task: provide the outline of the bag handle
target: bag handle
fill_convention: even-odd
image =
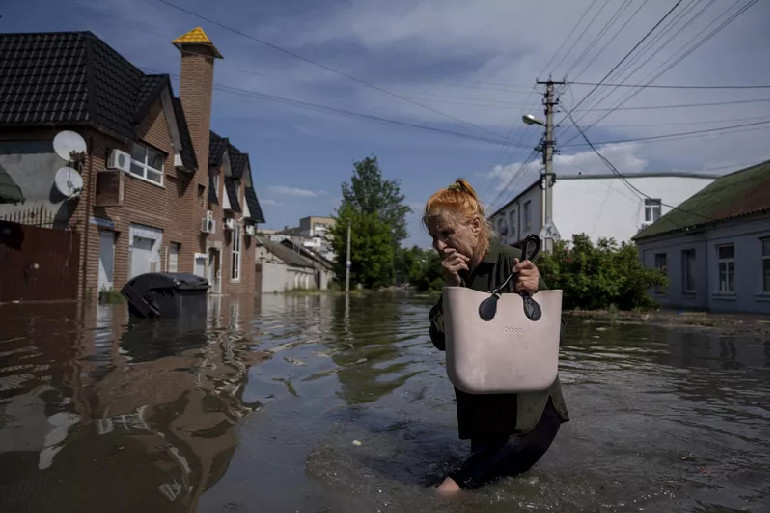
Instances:
[[[514,270],[503,283],[491,292],[491,296],[483,301],[479,307],[479,314],[482,319],[488,321],[494,318],[496,314],[497,301],[511,280],[518,274]],[[541,246],[541,240],[539,236],[534,234],[530,234],[525,238],[520,261],[528,260],[533,261],[539,254]],[[534,299],[529,291],[522,290],[517,292],[522,296],[523,302],[524,312],[527,318],[531,320],[536,321],[541,318],[541,310],[540,306]]]

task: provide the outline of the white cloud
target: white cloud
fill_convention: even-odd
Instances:
[[[268,191],[278,194],[291,196],[308,197],[316,197],[326,193],[323,190],[315,191],[307,189],[298,188],[281,185],[272,185],[268,187]]]
[[[278,207],[283,206],[283,203],[270,199],[261,199],[260,201],[263,206],[267,206]]]

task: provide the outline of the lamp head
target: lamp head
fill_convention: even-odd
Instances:
[[[544,125],[544,123],[540,120],[535,117],[531,114],[526,114],[522,116],[522,120],[525,124],[530,125]]]

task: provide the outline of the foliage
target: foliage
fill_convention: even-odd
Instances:
[[[622,310],[631,310],[635,308],[651,308],[655,306],[648,292],[651,287],[667,287],[667,279],[663,273],[656,269],[645,268],[639,259],[636,246],[632,243],[619,244],[613,239],[600,238],[595,246],[586,234],[573,235],[571,243],[564,241],[556,241],[552,254],[542,254],[537,263],[545,283],[552,289],[562,289],[564,293],[564,309],[575,309],[594,310],[614,308]]]
[[[390,286],[394,283],[396,272],[396,258],[401,252],[400,243],[406,236],[405,215],[412,210],[403,204],[405,200],[397,180],[384,180],[376,157],[372,156],[354,163],[354,170],[350,182],[341,183],[343,197],[335,217],[336,222],[328,237],[338,258],[334,269],[339,283],[345,280],[345,264],[347,227],[350,222],[351,229],[351,262],[350,277],[352,285],[359,284],[368,289]]]
[[[345,265],[347,242],[347,227],[350,222],[351,228],[350,261],[351,259],[350,276],[351,289],[359,282],[365,289],[373,289],[390,286],[393,282],[394,274],[394,244],[391,226],[380,219],[376,213],[370,213],[357,209],[350,205],[344,205],[338,210],[335,224],[330,230],[328,235],[334,251],[338,256],[334,264],[334,271],[339,282],[344,283],[346,271]]]
[[[397,261],[397,268],[402,274],[405,280],[419,291],[440,290],[444,283],[444,279],[439,257],[438,253],[434,250],[430,249],[423,249],[416,246],[411,248],[402,250],[400,257]]]
[[[412,210],[404,204],[404,196],[401,192],[400,185],[397,180],[383,180],[376,156],[370,156],[360,161],[354,162],[354,172],[349,185],[346,181],[342,183],[343,205],[349,205],[356,210],[376,215],[383,221],[392,228],[394,242],[398,244],[407,237],[405,215]]]

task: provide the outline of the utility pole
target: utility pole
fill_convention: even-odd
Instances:
[[[349,291],[349,277],[351,264],[350,257],[351,232],[351,223],[352,222],[348,221],[347,232],[347,238],[346,261],[346,267],[345,290],[347,294]]]
[[[544,165],[544,172],[541,177],[544,190],[544,222],[539,235],[543,241],[543,250],[548,253],[552,252],[554,238],[559,239],[560,235],[553,222],[552,213],[553,204],[552,195],[552,187],[555,181],[555,174],[553,170],[553,153],[554,149],[553,126],[553,120],[554,106],[558,104],[558,100],[554,99],[554,85],[563,85],[565,81],[557,82],[550,80],[545,81],[537,81],[537,83],[546,85],[543,103],[545,108],[545,137],[542,146],[542,161]]]

